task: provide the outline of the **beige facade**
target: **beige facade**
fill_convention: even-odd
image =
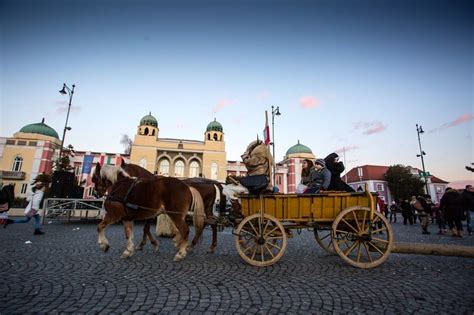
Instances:
[[[226,156],[224,134],[221,124],[215,120],[208,124],[202,141],[194,140],[163,138],[159,138],[159,129],[157,121],[150,113],[141,119],[140,123],[133,141],[130,156],[130,162],[142,166],[154,174],[177,177],[203,177],[223,181],[225,180],[227,174],[226,167]]]
[[[50,127],[43,122],[27,125],[13,135],[13,137],[0,137],[0,182],[5,185],[8,184],[15,184],[15,195],[18,197],[25,197],[30,188],[31,182],[38,174],[43,173],[51,174],[55,152],[60,147],[61,143],[56,132]]]

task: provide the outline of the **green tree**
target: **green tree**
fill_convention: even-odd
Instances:
[[[61,155],[55,162],[55,171],[64,171],[68,172],[74,169],[74,168],[71,164],[71,159],[74,155],[74,149],[72,145],[68,145],[67,147],[63,149]]]
[[[389,167],[385,175],[385,179],[388,183],[388,186],[392,195],[395,200],[405,199],[409,199],[412,194],[423,194],[424,190],[424,184],[420,177],[411,173],[410,169],[411,168],[403,165],[394,165]]]

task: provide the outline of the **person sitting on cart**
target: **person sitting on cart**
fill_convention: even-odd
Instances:
[[[327,190],[330,184],[331,180],[331,173],[326,167],[324,159],[317,159],[314,164],[313,168],[311,169],[309,177],[308,188],[303,192],[306,194],[314,193],[318,193],[323,190]]]

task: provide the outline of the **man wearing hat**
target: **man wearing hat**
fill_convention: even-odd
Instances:
[[[308,187],[304,193],[318,193],[322,190],[326,190],[329,186],[331,179],[331,173],[326,167],[324,159],[317,159],[315,162],[313,167],[310,172],[309,179]]]

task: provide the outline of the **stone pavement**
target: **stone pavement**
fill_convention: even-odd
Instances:
[[[347,264],[338,256],[327,255],[316,243],[312,231],[304,231],[290,240],[285,254],[281,260],[272,266],[264,268],[253,267],[243,262],[235,249],[232,231],[228,228],[219,234],[219,245],[215,254],[208,254],[207,249],[210,243],[210,230],[206,230],[203,242],[181,262],[172,262],[175,251],[170,239],[160,238],[160,250],[155,253],[149,245],[130,259],[119,258],[125,246],[123,229],[120,224],[109,227],[106,233],[111,245],[109,253],[102,253],[97,244],[96,223],[68,223],[52,222],[44,226],[45,236],[32,236],[33,227],[32,222],[0,228],[0,314],[25,313],[136,313],[193,314],[235,313],[240,314],[274,314],[279,313],[302,314],[314,313],[387,314],[413,313],[420,314],[474,314],[474,259],[470,258],[393,254],[378,268],[367,270],[357,269]],[[461,239],[433,234],[421,235],[419,226],[406,226],[399,223],[393,225],[396,241],[425,242],[474,246],[474,236]],[[142,224],[135,224],[135,244],[141,236]],[[435,225],[430,225],[430,231],[435,232]]]

